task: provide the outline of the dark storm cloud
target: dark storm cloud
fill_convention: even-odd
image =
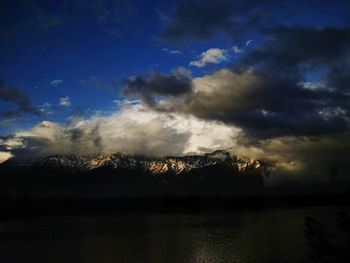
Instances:
[[[245,65],[255,65],[261,69],[265,87],[263,96],[269,96],[268,104],[261,105],[267,110],[277,114],[266,115],[263,119],[269,123],[261,122],[269,127],[275,123],[281,125],[294,133],[305,130],[305,135],[312,134],[325,134],[335,132],[347,131],[349,125],[346,119],[350,112],[349,102],[350,98],[349,70],[350,62],[350,29],[327,28],[321,29],[296,27],[280,28],[270,33],[270,37],[264,45],[248,54],[244,61]],[[319,75],[313,89],[307,89],[301,84],[308,81],[307,74]],[[258,124],[260,118],[256,118],[255,123]],[[274,118],[281,118],[282,122]]]
[[[6,119],[11,120],[9,119],[14,119],[20,117],[22,113],[18,111],[4,110],[5,111],[1,111],[1,115]]]
[[[84,135],[84,131],[82,129],[76,128],[74,130],[73,128],[70,132],[70,137],[71,141],[75,142],[82,138]]]
[[[261,142],[259,146],[264,150],[264,156],[272,160],[277,158],[276,168],[276,172],[279,176],[273,177],[270,183],[283,183],[294,182],[298,180],[310,183],[311,182],[322,181],[329,183],[336,175],[341,180],[348,180],[350,155],[350,133],[335,134],[337,135],[315,137],[309,138],[305,137],[295,138],[285,138],[268,140]],[[333,174],[335,169],[338,174]]]
[[[21,137],[20,140],[23,146],[11,149],[11,153],[15,156],[21,158],[31,158],[41,156],[46,156],[55,153],[50,153],[48,149],[52,148],[52,141],[46,138],[38,137],[32,136],[34,137]]]
[[[236,72],[228,70],[223,70],[195,81],[196,91],[188,94],[182,99],[169,99],[166,103],[155,105],[155,109],[190,113],[198,117],[213,120],[220,120],[243,128],[248,134],[258,137],[271,137],[287,135],[319,135],[347,131],[348,125],[345,115],[349,108],[348,102],[350,99],[350,95],[323,90],[312,90],[304,88],[297,77],[286,77],[263,70]]]
[[[266,30],[270,30],[278,27],[281,25],[289,25],[297,23],[299,14],[305,15],[304,11],[307,10],[307,15],[316,14],[323,14],[327,12],[332,5],[330,1],[322,0],[298,1],[298,3],[288,0],[284,1],[270,0],[219,0],[215,1],[207,0],[191,0],[180,2],[175,8],[172,14],[164,17],[166,24],[159,35],[163,39],[174,41],[181,41],[192,38],[203,39],[208,39],[220,33],[225,33],[236,41],[241,37],[252,32],[264,34]],[[345,7],[350,5],[345,1],[341,1],[337,4],[341,4]]]
[[[152,72],[146,76],[138,76],[132,77],[127,80],[123,91],[126,96],[131,96],[136,94],[140,94],[142,98],[145,103],[151,106],[156,105],[155,96],[178,96],[186,93],[190,91],[192,86],[191,79],[189,72],[183,68],[179,68],[170,74],[165,74],[157,72]]]
[[[18,109],[14,110],[5,110],[0,113],[4,118],[10,119],[21,116],[24,113],[29,113],[38,115],[39,114],[39,110],[33,106],[30,99],[23,93],[14,87],[10,85],[9,85],[2,80],[0,78],[0,101],[2,101],[12,103],[16,105]]]
[[[240,1],[222,0],[215,1],[207,0],[202,1],[196,0],[192,0],[182,2],[176,6],[173,16],[167,19],[169,23],[164,27],[161,33],[161,37],[166,39],[177,40],[192,37],[202,39],[206,39],[218,33],[223,31],[230,34],[240,32],[249,28],[254,28],[268,17],[267,13],[263,11],[261,7],[266,7],[270,4],[278,1],[268,0],[238,0]]]
[[[311,66],[315,67],[322,66],[328,67],[337,65],[340,60],[344,58],[344,54],[349,59],[350,37],[350,29],[326,28],[322,29],[318,29],[310,27],[284,27],[269,31],[267,33],[268,42],[250,53],[246,59],[248,63],[262,63],[263,65],[286,70],[290,70],[295,69],[300,66]]]
[[[69,130],[67,130],[67,136],[68,134],[70,138],[72,143],[78,143],[84,136],[88,136],[92,143],[93,143],[94,147],[101,150],[102,147],[101,142],[102,139],[100,135],[99,129],[99,125],[97,122],[87,133],[84,129],[80,128],[76,128]]]
[[[253,31],[260,33],[264,43],[245,55],[243,60],[237,63],[231,73],[223,74],[219,73],[207,78],[211,82],[203,93],[200,87],[196,92],[188,93],[179,100],[169,99],[166,104],[154,105],[154,109],[192,113],[198,117],[230,123],[243,128],[248,133],[257,137],[270,137],[288,135],[320,135],[348,131],[349,106],[350,54],[350,36],[348,28],[292,26],[286,26],[286,20],[293,26],[292,20],[282,18],[297,16],[298,11],[293,1],[261,1],[247,0],[231,1],[227,0],[211,1],[199,1],[192,0],[179,3],[161,33],[161,37],[172,40],[183,40],[187,38],[209,39],[221,31],[236,39],[242,33]],[[309,1],[300,5],[321,14],[330,4],[325,1]],[[318,80],[311,80],[313,89],[306,89],[309,80],[307,75],[320,75]],[[338,3],[348,7],[348,3],[342,1]],[[248,73],[252,65],[255,70]],[[208,91],[209,86],[213,87]]]
[[[312,136],[345,132],[349,131],[350,99],[349,71],[350,65],[350,29],[325,28],[321,29],[308,27],[292,26],[266,31],[266,37],[265,42],[255,49],[245,54],[240,61],[230,69],[221,70],[213,74],[192,80],[192,90],[187,92],[175,94],[161,93],[172,96],[159,102],[153,100],[148,105],[158,110],[189,113],[201,118],[221,121],[241,127],[250,135],[259,138],[272,138],[276,136]],[[143,98],[153,98],[152,91],[156,87],[151,80],[146,84],[140,79],[136,78],[138,84],[132,90],[140,93]]]
[[[67,127],[48,121],[43,121],[34,127],[31,131],[26,134],[14,134],[7,136],[0,136],[0,151],[10,152],[15,156],[19,158],[28,158],[58,154],[88,154],[101,152],[102,149],[101,140],[98,123],[91,124],[88,128],[71,127]]]

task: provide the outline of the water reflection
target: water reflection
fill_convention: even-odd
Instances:
[[[296,209],[292,210],[273,210],[224,214],[127,214],[111,217],[79,218],[70,218],[32,222],[0,223],[0,262],[46,262],[141,262],[192,262],[196,263],[237,262],[307,262],[307,248],[303,233],[304,217],[308,215],[327,217],[334,216],[338,211],[334,209]]]

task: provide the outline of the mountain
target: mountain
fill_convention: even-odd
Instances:
[[[87,196],[114,196],[187,195],[248,194],[254,191],[258,191],[263,185],[263,177],[268,175],[271,167],[268,163],[239,157],[226,151],[220,150],[202,155],[195,155],[176,157],[153,158],[142,156],[133,156],[120,153],[103,153],[91,156],[61,155],[55,155],[41,158],[27,159],[11,158],[0,165],[0,190],[2,194],[17,194]]]
[[[120,153],[103,153],[91,156],[61,155],[54,155],[42,158],[26,159],[19,159],[13,158],[6,161],[0,165],[0,170],[1,174],[13,174],[33,170],[49,170],[53,172],[67,172],[72,173],[93,171],[103,168],[110,168],[116,171],[121,169],[136,170],[141,170],[152,175],[166,175],[164,174],[183,175],[188,174],[195,171],[199,171],[210,167],[217,166],[225,167],[234,174],[245,174],[268,175],[270,166],[269,164],[258,160],[248,159],[243,159],[226,151],[218,150],[214,152],[201,155],[193,155],[181,157],[150,158],[142,156],[133,156]]]

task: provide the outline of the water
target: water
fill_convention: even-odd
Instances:
[[[94,263],[117,262],[150,262],[154,263],[189,262],[197,263],[240,262],[308,262],[308,248],[304,235],[304,216],[315,216],[324,221],[332,221],[341,208],[305,208],[301,209],[272,209],[261,211],[249,211],[228,213],[204,214],[178,214],[163,214],[159,213],[149,214],[131,213],[105,217],[88,217],[52,218],[30,222],[6,222],[0,223],[0,263],[15,262],[21,263],[30,262],[41,263],[60,262]]]

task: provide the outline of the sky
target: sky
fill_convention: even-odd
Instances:
[[[153,156],[199,154],[219,149],[228,149],[237,154],[267,160],[275,164],[277,173],[290,180],[314,181],[327,179],[330,171],[336,167],[340,177],[346,180],[349,173],[350,149],[349,119],[350,113],[350,3],[344,0],[327,1],[227,0],[178,1],[84,0],[78,1],[0,0],[0,162],[12,157],[31,157],[55,154],[92,154],[100,152],[120,152]]]

